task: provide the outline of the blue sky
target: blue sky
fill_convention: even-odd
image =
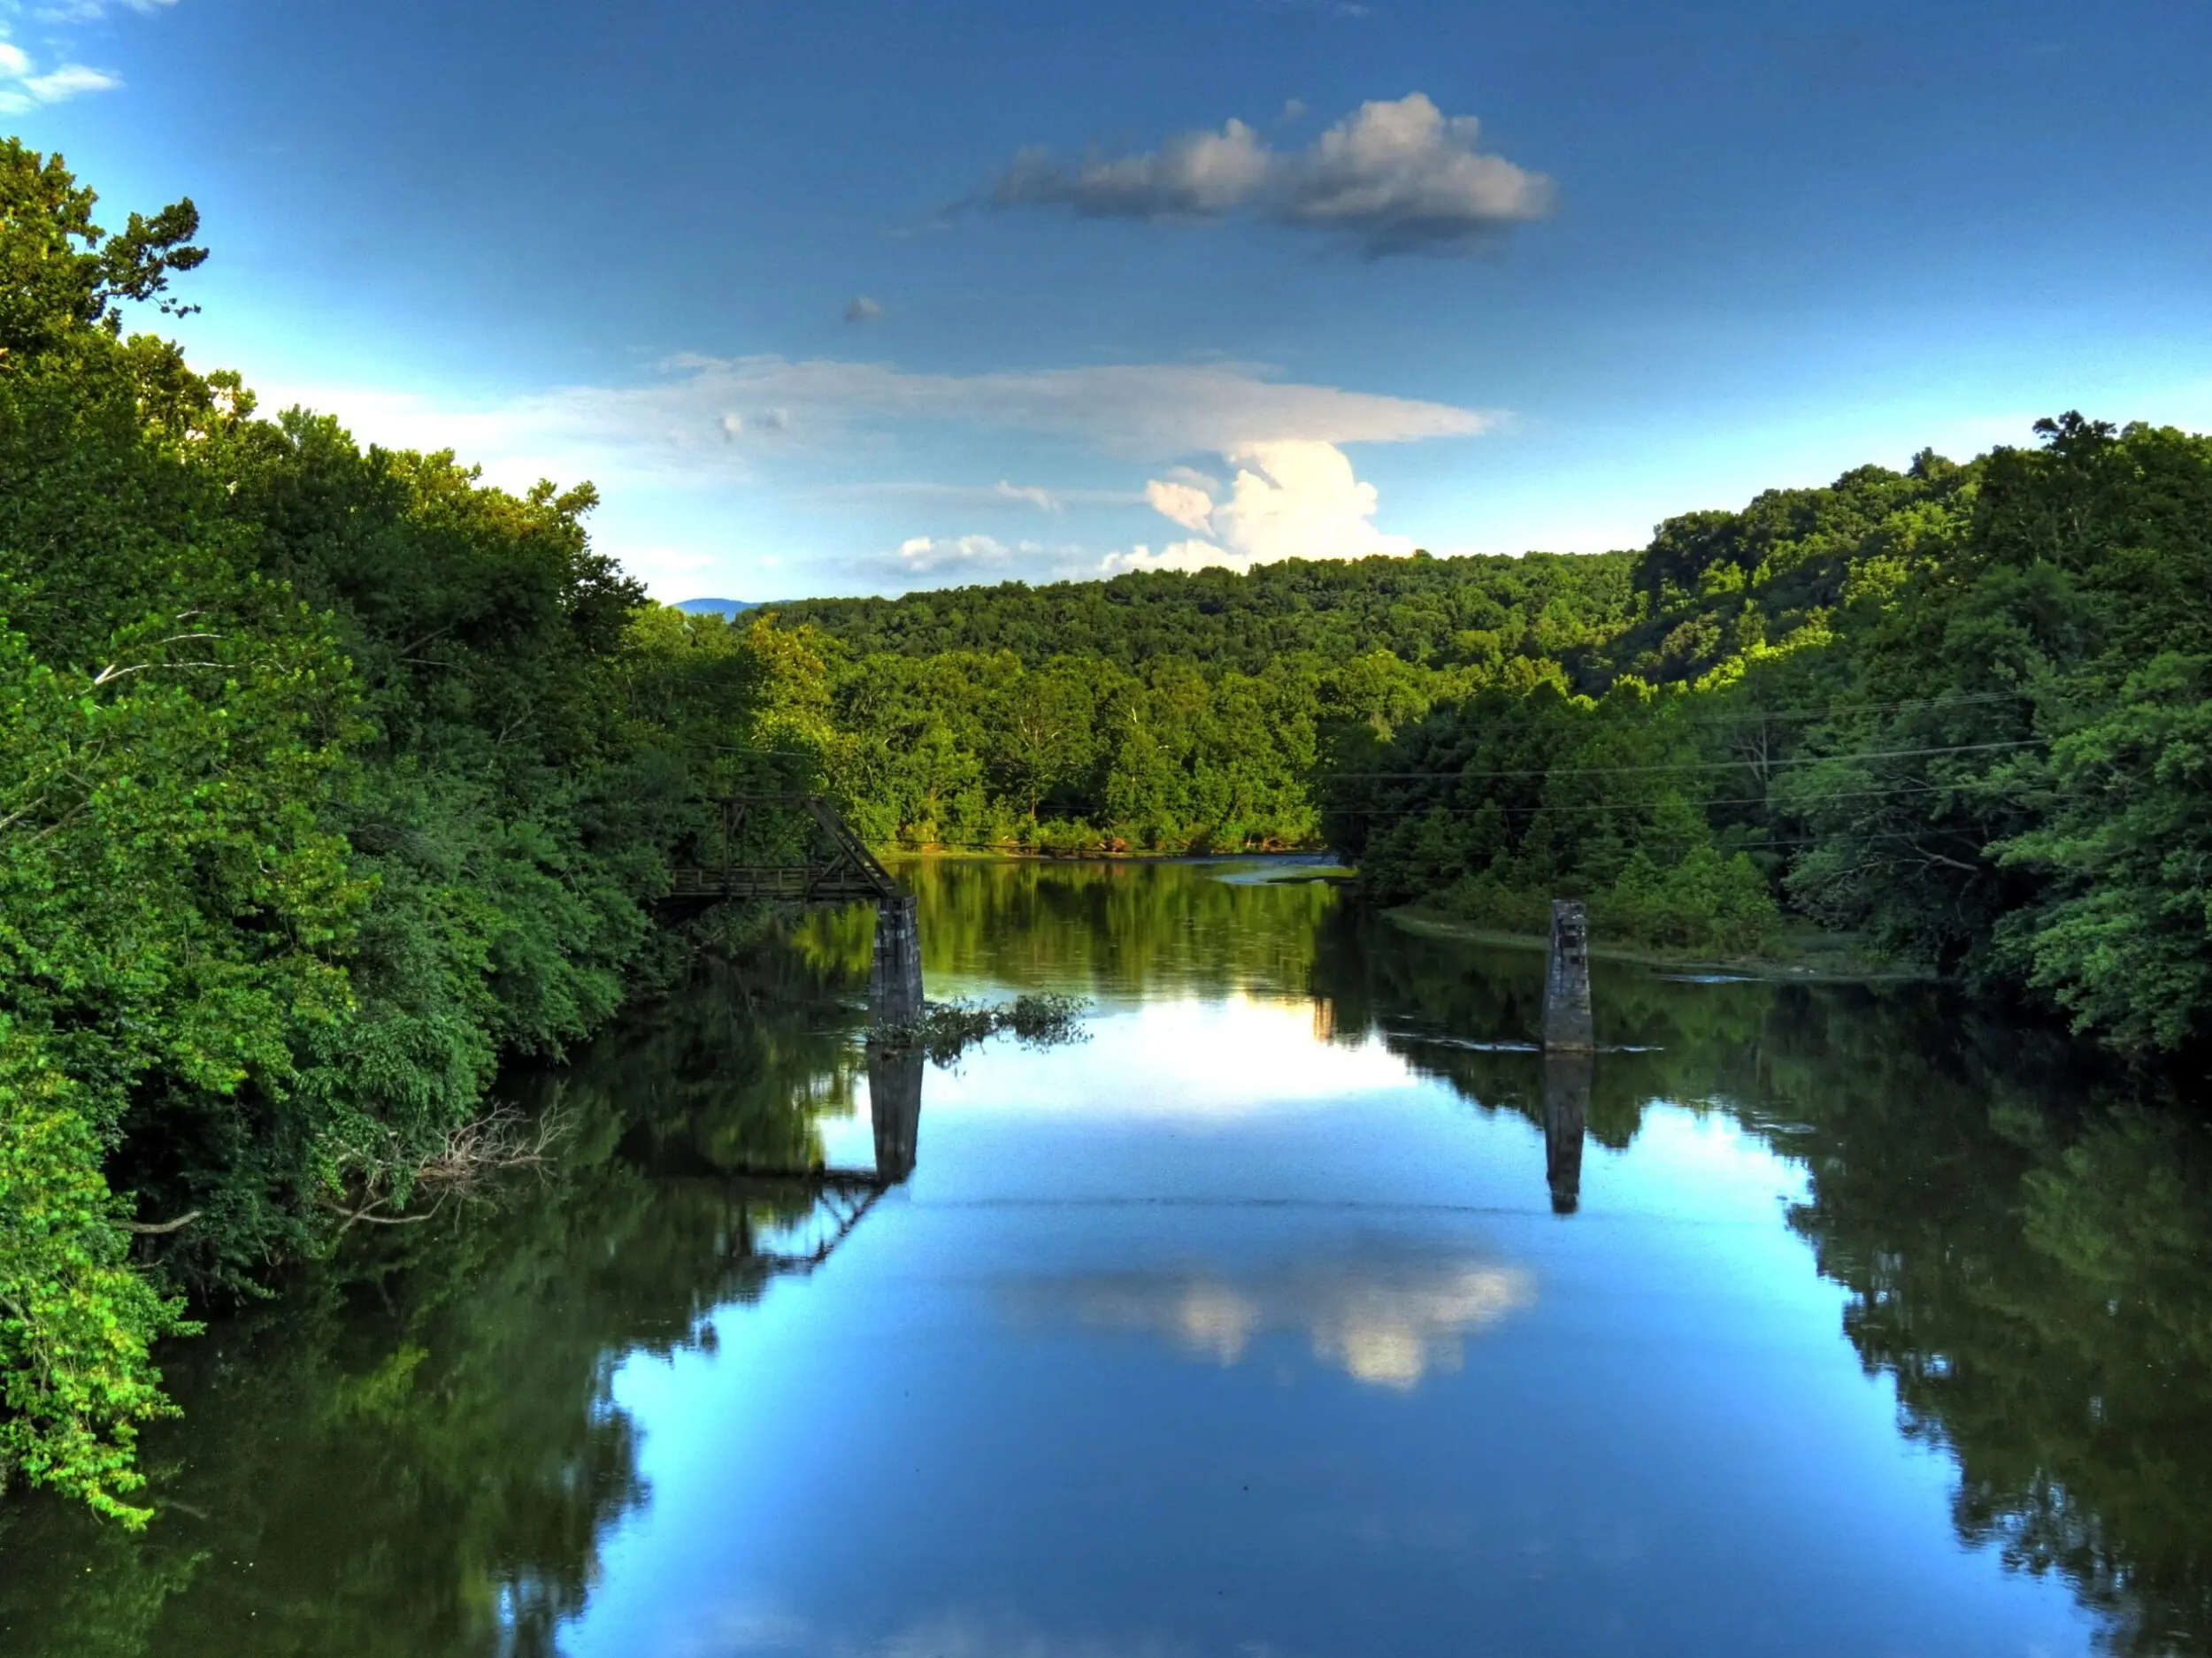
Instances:
[[[239,367],[265,396],[334,411],[365,440],[457,449],[499,480],[595,479],[598,538],[664,596],[775,597],[1368,551],[1582,549],[1641,543],[1659,518],[1935,447],[1964,456],[2061,410],[2212,426],[2212,9],[2198,4],[1554,5],[1263,0],[1138,3],[640,0],[622,5],[411,0],[18,0],[1,4],[0,106],[28,142],[62,150],[120,214],[191,194],[213,251],[180,334],[200,365]]]

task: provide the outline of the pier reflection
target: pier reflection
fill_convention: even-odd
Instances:
[[[919,1121],[926,1056],[919,1046],[891,1047],[872,1043],[868,1049],[867,1068],[877,1178],[892,1185],[902,1183],[912,1175],[917,1163]]]
[[[1572,1215],[1579,1204],[1583,1151],[1594,1083],[1594,1058],[1586,1052],[1551,1052],[1542,1059],[1547,1174],[1552,1209],[1557,1215]]]

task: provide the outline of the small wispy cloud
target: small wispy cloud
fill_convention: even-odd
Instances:
[[[847,303],[842,311],[842,319],[849,324],[866,324],[881,319],[885,309],[879,302],[867,296],[855,296]]]
[[[96,23],[120,12],[148,17],[171,8],[178,0],[46,0],[46,4],[26,4],[26,0],[0,0],[0,116],[19,116],[85,95],[114,90],[124,85],[119,74],[67,58],[67,39],[50,36],[44,44],[61,62],[42,70],[28,52],[8,37],[15,22],[27,21],[56,31]]]
[[[923,535],[906,539],[898,548],[898,560],[902,570],[922,574],[950,566],[987,566],[1008,564],[1021,549],[1020,544],[1010,545],[987,534],[972,534],[955,537],[934,538]]]
[[[1197,454],[1240,455],[1278,443],[1396,443],[1485,433],[1498,426],[1500,414],[1432,402],[1279,380],[1260,365],[1230,363],[1099,365],[965,374],[911,372],[878,363],[761,357],[732,360],[686,356],[643,386],[566,388],[472,406],[376,387],[263,384],[264,404],[342,411],[358,437],[394,447],[457,449],[481,462],[496,482],[526,484],[539,477],[593,477],[604,487],[634,483],[710,486],[753,477],[766,456],[849,457],[861,434],[952,424],[1055,440],[1164,465]],[[987,489],[996,501],[1041,506],[1056,492],[1008,482]]]
[[[987,486],[918,480],[883,480],[832,486],[816,492],[820,497],[843,501],[879,502],[965,507],[1025,506],[1056,515],[1071,506],[1142,505],[1148,498],[1143,491],[1089,488],[1059,488],[1036,485],[1019,485],[1002,479]]]
[[[95,23],[117,12],[127,12],[142,16],[151,16],[177,4],[177,0],[56,0],[51,4],[31,7],[30,15],[39,21],[52,24]]]
[[[1155,150],[1113,157],[1094,151],[1077,163],[1064,165],[1042,148],[1025,150],[993,180],[980,198],[993,208],[1064,207],[1081,216],[1165,220],[1210,220],[1242,211],[1280,224],[1335,235],[1372,257],[1405,253],[1465,253],[1493,243],[1514,226],[1547,217],[1555,206],[1556,190],[1551,179],[1478,147],[1481,125],[1475,116],[1448,117],[1423,93],[1368,103],[1334,124],[1302,150],[1278,150],[1248,124],[1232,118],[1220,131],[1177,134]]]
[[[1373,8],[1359,0],[1257,0],[1263,10],[1278,12],[1300,12],[1344,19],[1363,19],[1373,15]]]
[[[81,95],[113,89],[123,84],[119,76],[80,64],[67,63],[41,73],[29,55],[13,42],[0,39],[0,115],[19,115],[38,108],[61,103]]]
[[[895,553],[864,554],[848,566],[848,573],[862,577],[878,590],[890,592],[1018,580],[1037,581],[1089,579],[1097,575],[1098,554],[1076,542],[1026,537],[1003,538],[987,533],[910,536],[898,543]]]
[[[949,564],[1003,563],[1011,557],[1013,549],[989,535],[973,534],[957,537],[940,538],[915,536],[900,542],[896,556],[906,569],[926,572]]]

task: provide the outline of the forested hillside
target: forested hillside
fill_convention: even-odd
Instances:
[[[1332,781],[1331,830],[1385,900],[1428,897],[1470,917],[1526,924],[1539,894],[1556,890],[1590,896],[1601,925],[1694,948],[1755,948],[1780,904],[1993,991],[2029,998],[2130,1052],[2202,1052],[2212,1012],[2212,441],[2165,428],[2113,428],[2071,415],[2039,425],[2039,448],[1999,450],[1964,468],[1924,455],[1905,475],[1863,468],[1825,490],[1776,492],[1737,514],[1702,513],[1666,524],[1638,566],[1641,617],[1609,649],[1605,667],[1523,695],[1488,689],[1371,744]]]
[[[1317,846],[1322,834],[1316,784],[1345,733],[1386,733],[1438,703],[1494,684],[1525,686],[1567,664],[1588,664],[1634,617],[1633,555],[1539,556],[1283,563],[1251,570],[1129,574],[1108,582],[1000,587],[772,606],[765,620],[821,641],[827,718],[840,734],[834,771],[860,820],[878,840],[913,847],[1180,853]]]
[[[877,838],[917,845],[1201,851],[1331,844],[1357,861],[1368,893],[1496,927],[1540,929],[1552,895],[1585,896],[1602,936],[1709,955],[1768,951],[1791,917],[1855,933],[1870,948],[2039,1006],[2131,1053],[2201,1052],[2212,1009],[2212,440],[2155,427],[2116,428],[2071,414],[2038,426],[2035,443],[1959,464],[1924,452],[1904,472],[1862,466],[1825,487],[1767,492],[1740,510],[1701,510],[1668,520],[1640,555],[1310,564],[775,607],[774,626],[803,623],[822,638],[821,717],[835,728],[833,770]]]
[[[1100,659],[1128,671],[1167,656],[1255,675],[1287,656],[1308,655],[1333,664],[1379,651],[1425,667],[1489,666],[1515,655],[1571,658],[1616,634],[1631,615],[1636,555],[1490,557],[1439,559],[1417,552],[1408,559],[1379,557],[1338,562],[1286,561],[1240,572],[1220,569],[1132,573],[1103,582],[1019,583],[917,593],[898,599],[854,598],[778,603],[772,610],[788,624],[815,626],[857,656],[1009,652],[1032,668],[1058,656]]]

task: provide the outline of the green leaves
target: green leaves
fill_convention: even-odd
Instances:
[[[110,1192],[101,1172],[103,1111],[91,1090],[58,1070],[48,1042],[0,1014],[0,1489],[11,1469],[31,1482],[55,1488],[135,1529],[150,1515],[127,1500],[143,1484],[133,1457],[138,1424],[170,1411],[149,1352],[160,1336],[189,1332],[179,1298],[163,1295],[127,1259],[126,1205]]]
[[[1991,849],[2002,865],[2033,871],[2047,884],[2043,902],[2006,917],[1996,929],[1997,958],[2067,1010],[2077,1028],[2101,1032],[2131,1050],[2176,1050],[2206,1036],[2212,1018],[2212,657],[2171,653],[2154,658],[2124,683],[2118,704],[2057,739],[2032,781],[2045,810],[2037,826],[1998,842]]]
[[[7,1033],[0,1109],[0,1467],[131,1520],[133,1428],[161,1406],[150,1344],[182,1326],[169,1286],[251,1294],[272,1264],[319,1247],[334,1231],[327,1210],[373,1147],[387,1193],[475,1116],[503,1055],[553,1055],[601,1025],[620,1000],[688,793],[681,742],[622,704],[626,636],[641,593],[584,535],[590,487],[489,490],[449,456],[362,452],[335,423],[299,413],[261,423],[234,376],[198,377],[165,341],[119,337],[124,301],[165,301],[170,279],[201,261],[188,202],[105,234],[91,219],[94,200],[61,162],[0,144],[0,1029]]]
[[[309,629],[292,638],[240,639],[223,611],[206,610],[119,629],[99,671],[61,672],[35,660],[19,633],[0,640],[0,1463],[134,1524],[145,1515],[128,1504],[134,1425],[162,1409],[150,1344],[181,1328],[180,1304],[129,1263],[125,1224],[132,1206],[111,1194],[103,1168],[124,1136],[127,1108],[150,1086],[179,1095],[226,1100],[250,1086],[280,1094],[291,1076],[294,1033],[343,1013],[346,985],[329,956],[344,940],[363,892],[348,876],[342,843],[317,826],[334,753],[303,734],[337,679],[326,643]]]
[[[125,231],[111,238],[91,218],[97,196],[77,182],[59,157],[41,156],[12,137],[0,140],[0,361],[15,360],[63,345],[81,331],[120,332],[118,302],[157,300],[165,294],[170,274],[194,269],[206,258],[205,250],[188,244],[198,227],[197,211],[188,199],[172,204],[150,218],[133,212]]]

